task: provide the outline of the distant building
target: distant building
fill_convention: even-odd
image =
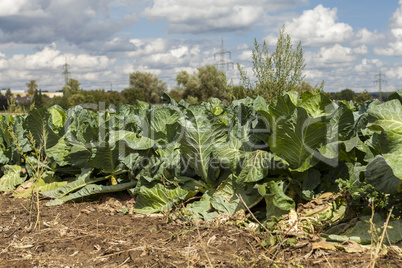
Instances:
[[[27,93],[25,90],[15,90],[11,89],[11,92],[14,97],[26,97]],[[50,98],[52,98],[56,96],[63,96],[63,92],[42,92],[42,95],[44,95]],[[4,95],[6,94],[7,89],[1,89],[1,94]]]
[[[25,90],[20,90],[10,89],[12,94],[14,95],[18,95],[18,94],[22,96],[23,96],[27,93],[26,92]],[[6,94],[7,89],[1,89],[1,94],[4,95]]]
[[[17,97],[16,99],[16,103],[19,104],[20,104],[28,102],[32,102],[33,98],[34,97]]]
[[[63,96],[63,92],[42,92],[42,95],[44,95],[50,98],[52,98],[58,96],[62,97]]]

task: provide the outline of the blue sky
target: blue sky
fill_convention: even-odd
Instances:
[[[231,52],[233,65],[238,63],[251,73],[251,54],[254,37],[260,42],[266,40],[273,52],[280,28],[283,24],[295,43],[301,41],[306,62],[305,80],[314,85],[325,81],[324,91],[333,92],[349,87],[359,93],[364,90],[377,91],[378,87],[374,82],[380,70],[388,82],[382,86],[384,91],[402,89],[402,1],[356,0],[352,1],[338,0],[317,1],[313,0],[207,0],[201,1],[173,0],[0,0],[0,88],[25,89],[25,83],[35,79],[41,89],[52,91],[61,89],[64,83],[63,68],[66,58],[70,66],[71,77],[80,81],[84,89],[94,89],[103,88],[121,91],[128,86],[129,73],[137,71],[154,73],[171,88],[175,86],[175,77],[182,69],[192,73],[202,66],[216,63],[214,56],[219,50],[223,38],[225,50]],[[235,67],[226,71],[228,78],[239,84],[239,73]]]

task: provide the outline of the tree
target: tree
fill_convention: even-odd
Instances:
[[[130,74],[129,81],[129,88],[122,91],[122,94],[126,100],[130,104],[136,104],[137,101],[145,101],[151,103],[160,103],[161,101],[160,99],[162,94],[167,91],[167,87],[165,82],[159,80],[157,76],[150,73],[143,73],[138,71]]]
[[[292,42],[289,35],[285,33],[285,25],[280,30],[275,52],[269,53],[266,41],[264,41],[262,47],[258,43],[256,38],[254,42],[254,48],[252,52],[253,66],[252,70],[255,78],[256,78],[255,85],[253,85],[245,70],[238,64],[238,68],[240,73],[242,84],[248,90],[253,91],[254,95],[259,95],[265,98],[269,103],[285,92],[298,89],[304,78],[303,71],[305,67],[301,42],[299,42],[295,50],[293,48]]]
[[[198,72],[191,75],[185,71],[181,71],[176,77],[177,85],[177,90],[182,92],[183,100],[184,98],[187,102],[189,99],[191,103],[195,103],[205,101],[213,97],[218,98],[223,101],[230,101],[230,95],[225,72],[218,70],[215,65],[206,65],[208,66],[197,68]]]
[[[9,87],[6,91],[5,96],[11,97],[12,95],[11,89]]]
[[[8,106],[7,97],[1,94],[0,95],[0,111],[3,110],[7,110],[8,108]]]
[[[366,91],[368,90],[363,90],[365,91],[360,93],[356,95],[355,94],[354,101],[356,101],[358,103],[362,103],[366,101],[370,101],[372,98],[371,94]]]
[[[7,111],[11,113],[17,112],[17,106],[15,98],[12,97],[12,96],[7,99]]]
[[[179,89],[175,88],[177,89],[173,89],[168,92],[169,96],[177,102],[178,102],[183,99],[183,91]]]
[[[68,99],[64,96],[56,96],[46,101],[45,106],[46,108],[50,107],[54,105],[58,105],[65,109],[68,109],[70,106],[68,102]]]
[[[85,95],[83,91],[81,89],[81,91],[68,97],[68,103],[70,107],[78,105],[85,103],[86,103],[85,99]]]
[[[35,80],[30,80],[30,82],[28,83],[26,83],[27,89],[28,87],[27,94],[29,96],[34,96],[36,89],[37,91],[38,86]]]
[[[93,90],[85,91],[83,102],[86,103],[93,103],[99,105],[103,105],[108,106],[111,104],[117,104],[125,101],[123,97],[119,92],[115,91],[111,91],[107,92],[103,89],[99,89],[97,90]],[[79,95],[81,94],[76,94]]]
[[[116,91],[109,91],[105,94],[107,94],[107,104],[112,104],[116,105],[120,103],[124,103],[125,100],[124,99],[123,95]]]
[[[348,101],[353,100],[355,96],[355,92],[353,90],[346,88],[348,89],[344,89],[339,92],[338,92],[331,94],[331,99],[336,100],[343,100]]]
[[[65,86],[64,85],[62,89],[63,93],[63,96],[69,97],[72,95],[79,93],[81,90],[79,81],[74,79],[69,79]]]
[[[233,100],[236,100],[246,98],[250,92],[242,85],[237,85],[239,86],[229,86],[230,94]]]
[[[322,82],[320,86],[317,85],[314,87],[308,82],[304,80],[303,80],[301,84],[298,86],[296,90],[301,94],[304,92],[309,92],[314,94],[321,91],[322,90],[324,86],[324,82]]]
[[[40,89],[39,92],[36,88],[34,95],[33,94],[33,98],[32,102],[34,103],[36,109],[37,108],[42,108],[44,105],[44,101],[42,93],[42,92]]]

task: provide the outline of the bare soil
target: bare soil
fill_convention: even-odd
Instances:
[[[67,204],[56,207],[45,207],[46,200],[39,201],[39,213],[35,201],[24,199],[15,199],[5,194],[0,194],[0,267],[345,267],[367,267],[371,257],[369,251],[358,249],[353,253],[347,253],[318,239],[302,240],[292,246],[283,246],[277,251],[264,247],[263,241],[268,238],[263,234],[257,234],[235,225],[177,220],[170,223],[166,217],[158,215],[124,214],[117,211],[130,205],[132,201],[128,195],[122,194],[106,196],[97,201]],[[402,267],[402,261],[396,251],[388,250],[386,255],[381,255],[377,262],[377,267]]]

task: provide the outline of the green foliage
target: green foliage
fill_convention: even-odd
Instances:
[[[9,87],[6,91],[5,96],[12,97],[12,93],[10,88]]]
[[[354,100],[356,102],[360,104],[365,102],[367,101],[371,101],[372,99],[371,93],[370,95],[366,90],[363,92],[359,93],[355,95]]]
[[[388,100],[396,99],[400,101],[402,104],[402,90],[397,90],[399,91],[394,92],[391,94],[390,95],[387,100],[390,101]]]
[[[5,110],[7,110],[8,106],[7,99],[7,97],[6,97],[1,94],[0,95],[0,111]]]
[[[7,99],[7,104],[8,112],[11,113],[17,112],[17,106],[16,101],[14,97],[10,96],[8,100]]]
[[[79,81],[74,79],[69,79],[65,86],[62,89],[63,93],[63,97],[64,96],[68,98],[69,98],[73,95],[80,93],[81,90]],[[78,104],[71,104],[71,106],[76,105]]]
[[[256,80],[254,84],[250,81],[254,79],[248,76],[246,71],[241,68],[238,63],[242,84],[247,90],[252,91],[254,96],[263,96],[267,102],[270,103],[285,92],[299,89],[304,78],[303,71],[305,66],[301,44],[300,41],[295,49],[294,49],[289,35],[285,33],[285,26],[283,26],[279,33],[279,37],[276,44],[276,49],[273,53],[269,53],[267,43],[264,41],[262,48],[255,38],[254,44],[254,48],[252,52],[253,64],[253,74]]]
[[[16,165],[5,165],[4,168],[4,174],[0,179],[0,191],[5,192],[7,192],[11,190],[14,190],[16,186],[20,185],[22,183],[26,180],[26,174],[25,176],[21,174],[21,172],[22,168],[20,166]]]
[[[354,100],[354,99],[356,95],[354,91],[350,89],[344,89],[339,92],[334,93],[330,95],[330,98],[334,100],[341,100],[350,101]]]
[[[56,105],[57,105],[65,109],[68,109],[70,106],[68,100],[68,98],[64,96],[53,96],[55,97],[51,98],[46,102],[45,107],[49,108],[50,107]]]
[[[249,96],[249,93],[246,88],[242,85],[237,85],[239,86],[229,86],[229,89],[232,100],[236,100],[243,99]]]
[[[28,83],[26,83],[27,89],[27,95],[30,96],[34,96],[34,95],[38,88],[38,86],[35,80],[32,80]]]
[[[177,102],[178,102],[183,99],[183,94],[182,90],[178,89],[171,89],[169,92],[169,96]]]
[[[86,103],[87,92],[80,88],[80,84],[78,80],[73,79],[69,79],[65,86],[64,85],[62,89],[63,93],[63,97],[57,97],[53,98],[53,100],[48,103],[47,107],[50,107],[50,105],[59,105],[63,107],[63,108],[67,108],[78,105]]]
[[[53,181],[41,181],[40,193],[52,199],[47,205],[56,205],[97,194],[128,189],[136,199],[135,210],[142,213],[165,212],[179,208],[187,217],[211,220],[221,213],[232,215],[248,207],[265,208],[258,212],[263,220],[271,221],[276,217],[286,216],[300,204],[326,195],[330,204],[315,221],[337,221],[345,215],[346,206],[351,206],[360,213],[364,215],[364,208],[374,200],[378,207],[385,210],[395,204],[394,217],[402,216],[402,168],[400,162],[402,139],[402,105],[398,97],[381,104],[377,101],[360,105],[341,102],[333,102],[323,93],[313,94],[307,91],[300,98],[298,92],[290,91],[279,97],[268,106],[262,97],[254,99],[249,98],[233,101],[229,106],[215,97],[198,105],[189,104],[182,100],[178,103],[167,95],[163,96],[165,105],[152,105],[139,101],[137,106],[121,104],[96,111],[77,106],[65,110],[58,106],[33,110],[26,116],[0,116],[0,165],[4,171],[0,180],[9,191],[15,188],[23,179],[20,170],[26,169],[27,180],[34,176],[33,164],[38,154],[43,155],[42,174],[51,174]],[[48,183],[57,188],[50,191],[45,190]],[[351,196],[352,201],[346,204],[344,196]]]
[[[199,103],[205,101],[207,101],[211,98],[217,98],[221,100],[226,102],[230,100],[230,96],[229,91],[227,84],[226,74],[222,71],[218,70],[215,65],[207,65],[207,66],[198,68],[197,70],[198,72],[191,75],[186,72],[187,71],[182,71],[177,75],[176,79],[178,87],[176,90],[180,92],[183,99],[192,104]]]
[[[42,95],[42,91],[40,90],[35,90],[35,94],[34,92],[32,103],[33,102],[36,108],[40,108],[44,107],[45,102],[45,98],[47,98]]]
[[[299,86],[299,87],[294,90],[298,92],[301,94],[302,94],[305,92],[309,92],[313,94],[319,93],[323,91],[324,85],[324,81],[319,85],[315,85],[314,87],[308,82],[304,80],[303,80]]]
[[[121,94],[122,94],[128,103],[133,105],[137,104],[137,101],[143,101],[153,103],[160,103],[162,94],[167,91],[166,83],[158,79],[158,77],[149,73],[142,73],[138,71],[130,74],[129,83],[129,88],[123,90]]]
[[[46,100],[46,103],[44,103],[44,107],[50,107],[54,105],[58,105],[65,109],[69,109],[72,105],[78,105],[82,104],[96,107],[100,106],[104,107],[108,107],[111,105],[117,105],[120,103],[125,103],[125,99],[124,99],[123,95],[118,92],[114,91],[110,91],[106,92],[103,88],[98,90],[90,90],[83,92],[81,91],[76,94],[70,96],[69,98],[65,96],[56,96],[52,98]]]

